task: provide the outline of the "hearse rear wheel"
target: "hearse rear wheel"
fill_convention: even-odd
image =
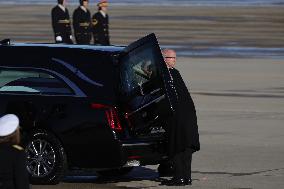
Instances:
[[[31,183],[36,184],[57,184],[61,179],[64,175],[65,170],[67,166],[66,156],[63,148],[59,140],[52,134],[48,132],[44,131],[37,131],[29,135],[27,143],[25,146],[25,150],[27,155],[27,169],[29,173],[30,177]]]

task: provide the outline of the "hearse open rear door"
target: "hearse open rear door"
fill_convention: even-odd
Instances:
[[[130,126],[131,130],[138,134],[147,134],[153,130],[161,127],[173,113],[175,109],[176,99],[175,91],[172,85],[171,77],[165,63],[164,62],[158,42],[154,34],[151,34],[131,44],[125,48],[120,60],[120,66],[119,70],[120,78],[120,84],[119,89],[120,93],[121,105],[125,114],[126,119]]]

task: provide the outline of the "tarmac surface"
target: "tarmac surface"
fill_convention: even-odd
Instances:
[[[204,49],[213,48],[215,53],[216,47],[224,51],[231,51],[230,57],[236,57],[232,59],[216,58],[178,58],[177,66],[189,87],[197,109],[201,148],[193,157],[193,185],[185,188],[205,188],[220,189],[224,188],[237,189],[259,189],[284,188],[284,68],[283,51],[281,51],[281,56],[268,56],[269,58],[256,59],[240,58],[238,52],[240,46],[242,51],[250,55],[255,48],[262,51],[264,55],[259,57],[265,57],[265,51],[275,55],[277,49],[283,49],[284,39],[284,22],[283,6],[264,7],[260,6],[236,7],[218,7],[147,6],[110,6],[109,12],[111,17],[110,28],[112,43],[125,45],[147,34],[154,32],[158,37],[160,44],[169,48],[177,48],[178,56],[192,56],[197,57]],[[53,42],[53,34],[51,26],[50,11],[53,5],[28,5],[24,6],[6,5],[0,5],[0,35],[2,39],[11,38],[13,42]],[[103,180],[91,174],[87,176],[68,176],[60,184],[52,186],[45,186],[33,185],[31,189],[57,189],[132,188],[168,188],[163,186],[159,186],[160,180],[156,171],[157,166],[137,167],[130,174],[123,177]],[[76,6],[68,6],[70,14]],[[93,6],[89,8],[93,13],[98,8]]]
[[[189,87],[197,109],[201,146],[201,150],[193,155],[192,171],[193,185],[182,188],[243,189],[277,189],[284,188],[284,65],[284,61],[275,59],[200,59],[178,58],[178,67]],[[68,176],[60,184],[52,186],[39,186],[33,185],[32,189],[100,189],[115,188],[119,189],[162,188],[179,188],[175,187],[160,186],[160,181],[167,178],[159,178],[156,170],[157,166],[136,167],[130,174],[117,178],[102,179],[95,176],[95,173],[87,173],[88,176]]]

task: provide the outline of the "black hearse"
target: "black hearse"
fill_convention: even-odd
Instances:
[[[130,171],[133,166],[152,164],[157,164],[165,157],[164,142],[164,123],[174,110],[173,104],[176,99],[170,80],[170,75],[164,62],[158,42],[154,34],[151,34],[126,47],[110,46],[94,46],[51,44],[30,44],[22,43],[10,44],[8,40],[2,41],[0,45],[0,114],[13,113],[19,116],[24,145],[28,159],[27,168],[33,183],[58,183],[64,174],[65,169],[92,168],[102,175],[111,175],[124,174]]]

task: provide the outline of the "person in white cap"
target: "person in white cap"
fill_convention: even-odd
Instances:
[[[26,155],[22,147],[19,146],[20,141],[19,120],[17,116],[13,114],[8,114],[0,117],[0,189],[28,189],[30,188],[29,184],[29,180],[26,163]]]
[[[107,11],[108,5],[108,1],[106,0],[99,0],[101,1],[97,4],[98,8],[98,12],[95,13],[92,18],[93,36],[95,45],[110,45],[109,26],[109,17]]]

